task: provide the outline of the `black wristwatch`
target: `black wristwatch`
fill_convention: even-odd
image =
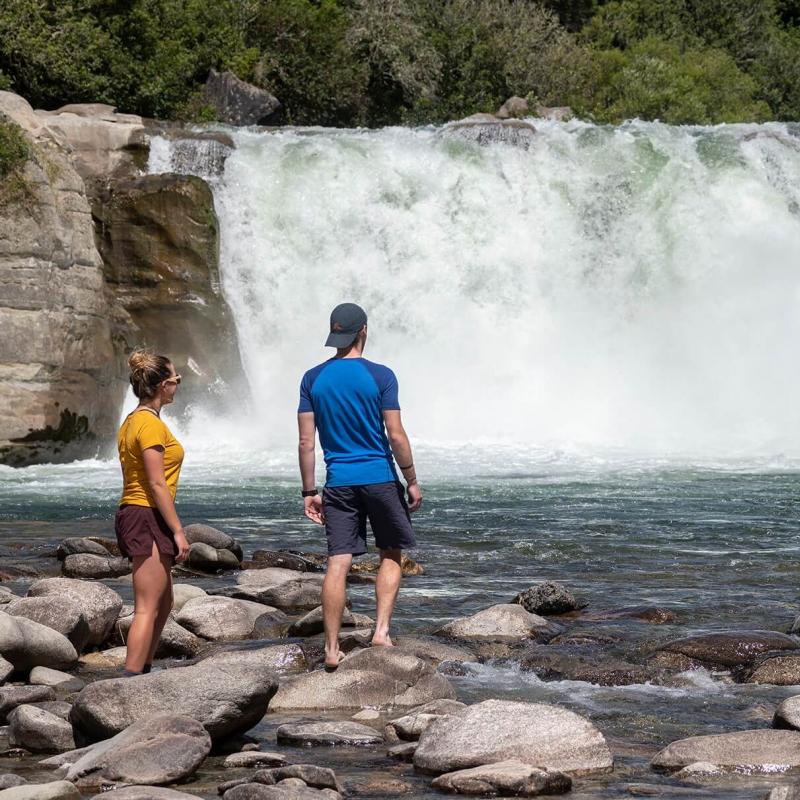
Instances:
[[[319,491],[315,488],[311,490],[303,490],[300,495],[304,498],[308,497],[317,496]]]

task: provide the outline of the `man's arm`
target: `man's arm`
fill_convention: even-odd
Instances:
[[[396,461],[402,472],[403,476],[406,481],[409,500],[409,510],[413,512],[419,509],[422,501],[422,495],[417,481],[412,452],[409,440],[402,423],[400,410],[384,410],[383,417],[389,443]]]
[[[303,491],[309,491],[314,489],[316,484],[315,471],[315,421],[313,412],[303,412],[298,414],[299,443],[298,448],[299,465],[301,474],[302,486]],[[324,524],[324,516],[322,508],[322,498],[318,495],[304,498],[304,514],[318,524]]]

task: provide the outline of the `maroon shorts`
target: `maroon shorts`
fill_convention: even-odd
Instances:
[[[115,533],[122,554],[130,559],[137,556],[151,556],[153,542],[155,541],[158,551],[163,554],[175,557],[178,552],[171,529],[169,528],[160,512],[155,508],[127,504],[119,507],[115,519]]]

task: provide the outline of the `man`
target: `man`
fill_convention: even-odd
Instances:
[[[336,356],[306,372],[301,382],[298,414],[299,436],[299,459],[305,515],[316,523],[325,525],[328,548],[327,570],[321,591],[325,632],[325,669],[333,672],[342,658],[338,640],[346,598],[346,578],[354,556],[366,553],[366,520],[369,520],[381,558],[376,583],[376,625],[371,644],[391,647],[390,622],[400,585],[402,550],[416,545],[409,514],[421,507],[422,497],[415,472],[410,444],[401,420],[397,381],[391,369],[364,359],[362,355],[367,339],[367,314],[358,306],[347,302],[333,309],[326,346],[338,348]],[[315,428],[319,432],[328,478],[321,498],[315,486]],[[408,503],[394,467],[393,455],[407,483]]]

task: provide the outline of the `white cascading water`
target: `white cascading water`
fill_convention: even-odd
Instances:
[[[796,129],[779,124],[693,128],[634,122],[618,128],[533,121],[538,131],[530,150],[500,144],[484,147],[444,136],[440,130],[238,132],[223,175],[213,181],[221,231],[221,267],[224,293],[233,310],[254,402],[245,430],[249,441],[287,442],[293,437],[298,384],[304,370],[332,355],[322,347],[331,307],[344,300],[360,303],[370,315],[368,357],[391,365],[399,377],[404,416],[415,440],[435,445],[501,442],[537,451],[722,457],[800,455],[800,377],[796,366],[800,327],[800,140]],[[151,172],[169,169],[169,142],[154,141]]]

